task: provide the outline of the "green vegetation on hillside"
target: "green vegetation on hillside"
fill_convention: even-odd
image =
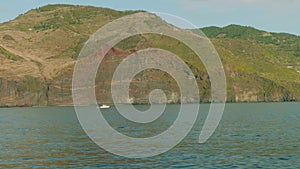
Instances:
[[[300,47],[300,38],[299,36],[283,33],[271,33],[250,27],[235,25],[230,25],[224,28],[212,27],[208,27],[201,29],[212,41],[218,50],[219,54],[233,67],[240,73],[252,73],[264,78],[268,79],[281,86],[287,89],[296,96],[300,96],[300,92],[298,89],[300,82],[300,74],[296,71],[299,71],[300,61],[299,53]]]
[[[3,37],[4,40],[14,40],[12,36],[5,34]]]
[[[23,58],[8,51],[2,47],[0,45],[0,54],[1,54],[7,58],[8,59],[14,61],[22,60]]]
[[[205,33],[207,37],[212,38],[227,38],[244,40],[251,41],[267,45],[271,45],[278,47],[279,50],[287,52],[293,56],[298,57],[300,57],[300,37],[298,36],[286,33],[271,33],[264,31],[258,30],[252,27],[235,25],[230,25],[223,28],[215,27],[210,27],[202,28],[201,30]]]

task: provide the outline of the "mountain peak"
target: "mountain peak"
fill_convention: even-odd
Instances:
[[[223,27],[214,27],[216,26],[210,27],[206,27],[201,29],[208,37],[213,38],[225,38],[223,37],[230,38],[234,38],[249,39],[257,37],[255,36],[260,36],[264,31],[259,30],[249,26],[244,26],[233,24]]]

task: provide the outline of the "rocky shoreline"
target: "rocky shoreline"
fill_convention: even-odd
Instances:
[[[57,105],[41,106],[30,106],[26,105],[8,106],[0,106],[0,108],[36,108],[53,107],[74,107],[74,105],[72,104],[68,105]],[[224,104],[237,104],[246,103],[250,104],[261,103],[300,103],[300,101],[292,100],[294,101],[278,101],[260,102],[262,101],[256,102],[227,102]],[[201,102],[198,104],[209,104],[212,102]],[[151,105],[149,104],[142,104],[138,103],[140,104],[134,104],[134,103],[131,105]],[[179,103],[166,103],[171,105],[174,104],[181,104]],[[114,104],[113,104],[109,104],[107,105],[114,106]],[[84,105],[87,106],[89,105]],[[101,105],[100,103],[99,105]]]

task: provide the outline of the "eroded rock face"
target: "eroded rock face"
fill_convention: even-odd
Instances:
[[[16,76],[8,76],[8,72],[0,78],[0,107],[23,106],[40,106],[63,105],[73,105],[72,92],[72,83],[74,64],[68,65],[62,69],[53,77],[48,77],[43,74],[43,65],[36,65],[34,77],[30,75],[30,71],[28,75]],[[255,73],[246,73],[237,72],[225,64],[225,70],[227,77],[227,102],[267,102],[292,101],[297,100],[289,90],[268,79],[259,76]],[[168,74],[162,71],[149,69],[141,72],[132,79],[129,91],[129,98],[125,103],[140,104],[149,103],[149,95],[152,90],[159,89],[163,90],[167,97],[167,103],[179,103],[182,101],[178,85],[174,79]],[[129,55],[136,51],[134,50],[124,51],[120,49],[113,48],[103,60],[99,68],[95,81],[95,93],[98,103],[112,104],[111,85],[116,84],[112,80],[113,74],[120,62]],[[188,62],[186,62],[193,73],[198,85],[201,102],[211,102],[210,80],[208,75],[204,69],[198,68]]]
[[[0,78],[0,105],[1,107],[22,106],[44,106],[48,104],[47,101],[47,94],[46,96],[47,90],[46,85],[43,79],[42,78],[38,78],[27,76],[26,77],[19,79],[13,80],[9,80],[4,78]]]
[[[239,75],[239,82],[233,82],[234,94],[235,97],[234,102],[275,102],[292,101],[295,99],[294,98],[291,92],[290,92],[285,88],[271,81],[271,80],[260,77],[255,74],[247,74],[243,75]],[[253,80],[250,82],[248,81],[249,77]]]
[[[0,107],[23,106],[38,106],[61,105],[72,105],[72,70],[68,71],[63,73],[62,75],[51,80],[46,80],[42,77],[34,77],[28,76],[15,80],[8,80],[2,77],[0,79]],[[165,91],[168,103],[180,103],[180,92],[175,80],[167,74],[156,70],[149,70],[138,74],[132,81],[129,92],[130,94],[130,99],[129,103],[141,104],[145,103],[149,103],[149,93],[155,89],[161,89]],[[247,84],[240,82],[233,82],[233,92],[228,92],[229,102],[252,102],[293,101],[294,98],[290,92],[283,87],[276,84],[269,80],[256,77],[258,84],[252,83]],[[108,72],[112,70],[106,70],[100,74],[96,81],[96,95],[99,103],[111,104],[112,102],[111,94],[110,90],[112,82]],[[209,77],[204,75],[206,74],[194,68],[193,71],[196,77],[200,91],[202,102],[210,102],[210,96]],[[101,78],[102,74],[106,75],[106,78]]]
[[[72,74],[71,74],[68,72],[67,72],[61,76],[49,81],[48,86],[48,94],[47,92],[48,100],[48,105],[71,105],[73,104],[72,95]]]

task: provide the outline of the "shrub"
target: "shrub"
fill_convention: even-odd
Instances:
[[[52,25],[48,23],[42,23],[38,25],[36,25],[34,26],[34,30],[47,30],[52,29],[56,29],[58,28],[54,25]]]
[[[15,39],[11,36],[6,34],[6,35],[3,36],[3,39],[6,40],[13,40]]]

